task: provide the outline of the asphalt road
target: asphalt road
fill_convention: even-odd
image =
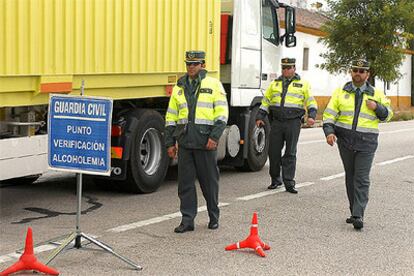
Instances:
[[[155,194],[135,195],[103,190],[93,181],[85,180],[82,207],[81,230],[110,245],[115,251],[142,266],[143,270],[138,272],[133,270],[124,262],[85,242],[82,250],[71,249],[61,254],[50,264],[63,275],[335,275],[414,275],[414,121],[381,124],[380,142],[371,175],[370,201],[366,209],[364,231],[356,231],[344,220],[349,216],[342,167],[337,148],[328,146],[320,128],[302,130],[298,152],[297,179],[299,194],[295,195],[284,192],[284,187],[272,192],[266,189],[270,181],[267,166],[261,171],[254,173],[241,173],[231,169],[222,169],[220,187],[221,216],[219,229],[214,231],[207,229],[208,217],[204,206],[205,202],[199,189],[199,205],[201,209],[196,219],[196,231],[183,234],[175,234],[172,229],[179,224],[180,219],[176,180],[167,180]],[[61,239],[75,229],[76,193],[76,180],[74,174],[48,173],[32,185],[4,187],[0,189],[0,271],[13,263],[19,255],[13,252],[23,247],[27,227],[33,227],[35,243]],[[271,246],[265,258],[258,257],[253,250],[225,251],[225,246],[243,239],[248,235],[253,211],[258,213],[260,238]],[[37,258],[43,262],[57,245],[49,243],[36,246]]]

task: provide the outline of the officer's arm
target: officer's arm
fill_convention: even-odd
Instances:
[[[173,134],[175,130],[178,119],[178,106],[175,98],[173,93],[170,99],[166,115],[165,139],[165,143],[167,148],[175,145],[176,141],[173,135]]]
[[[225,91],[221,83],[218,83],[216,88],[213,92],[214,98],[213,107],[214,105],[214,125],[209,138],[217,142],[218,142],[227,124],[228,118],[228,105]]]
[[[272,96],[272,91],[273,81],[269,86],[265,92],[261,102],[261,105],[259,109],[258,113],[256,117],[256,120],[264,120],[268,114],[269,112],[270,103]]]
[[[312,95],[311,90],[309,82],[306,86],[304,93],[306,105],[308,113],[308,116],[311,118],[316,119],[317,111],[317,104],[316,100]]]
[[[334,126],[339,112],[338,91],[340,90],[335,90],[332,95],[326,108],[323,114],[323,129],[326,137],[327,136],[331,134],[335,134],[335,131]]]
[[[377,107],[375,110],[376,115],[380,121],[388,121],[392,118],[393,114],[393,112],[391,108],[390,100],[384,95],[382,91],[381,90],[381,94],[380,98],[381,102],[375,102],[377,103]]]

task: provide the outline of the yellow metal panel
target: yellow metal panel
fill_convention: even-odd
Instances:
[[[110,83],[112,75],[125,74],[129,78],[140,79],[140,74],[160,75],[163,79],[167,73],[178,75],[185,72],[184,54],[186,50],[197,49],[206,51],[207,69],[213,73],[217,73],[219,69],[219,44],[220,0],[6,0],[0,0],[0,81],[6,81],[7,85],[0,84],[0,106],[6,106],[6,102],[14,105],[47,103],[47,97],[35,95],[42,76],[65,75],[71,76],[75,79],[93,75],[110,77],[101,79],[101,81]],[[26,90],[25,82],[14,77],[29,78],[34,84],[31,90]],[[122,86],[116,87],[118,95],[113,92],[113,98],[123,97]],[[165,81],[151,84],[164,90]],[[125,97],[130,98],[132,93],[126,92]],[[148,96],[138,92],[137,97]],[[18,93],[24,93],[20,99]],[[15,82],[10,86],[10,81]],[[136,87],[141,86],[137,82]]]

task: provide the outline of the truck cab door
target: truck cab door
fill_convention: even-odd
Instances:
[[[280,69],[281,68],[280,61],[282,57],[282,53],[281,52],[283,48],[279,39],[280,35],[278,20],[277,15],[278,17],[277,9],[279,8],[276,1],[264,0],[262,2],[262,39],[261,37],[262,45],[262,50],[261,55],[262,65],[261,72],[262,70],[261,79],[261,90],[265,91],[271,82],[275,79],[281,74]]]
[[[233,49],[232,54],[232,76],[231,80],[232,86],[232,90],[259,89],[261,80],[261,21],[260,17],[261,7],[261,0],[240,0],[233,2],[233,40],[232,45]]]

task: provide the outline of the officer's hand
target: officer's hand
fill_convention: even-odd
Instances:
[[[264,121],[259,119],[260,120],[256,120],[256,126],[259,127],[264,126]]]
[[[311,126],[315,124],[315,119],[308,117],[307,119],[307,123],[310,127]]]
[[[177,153],[177,147],[175,146],[170,146],[167,150],[168,156],[173,159],[176,159]]]
[[[218,144],[217,142],[210,138],[209,138],[206,146],[207,150],[214,150],[216,149]]]
[[[371,100],[366,100],[366,105],[368,109],[372,110],[376,110],[377,106],[377,103],[375,101]]]
[[[327,143],[331,146],[334,146],[335,142],[336,142],[337,138],[335,134],[329,134],[326,138]]]

